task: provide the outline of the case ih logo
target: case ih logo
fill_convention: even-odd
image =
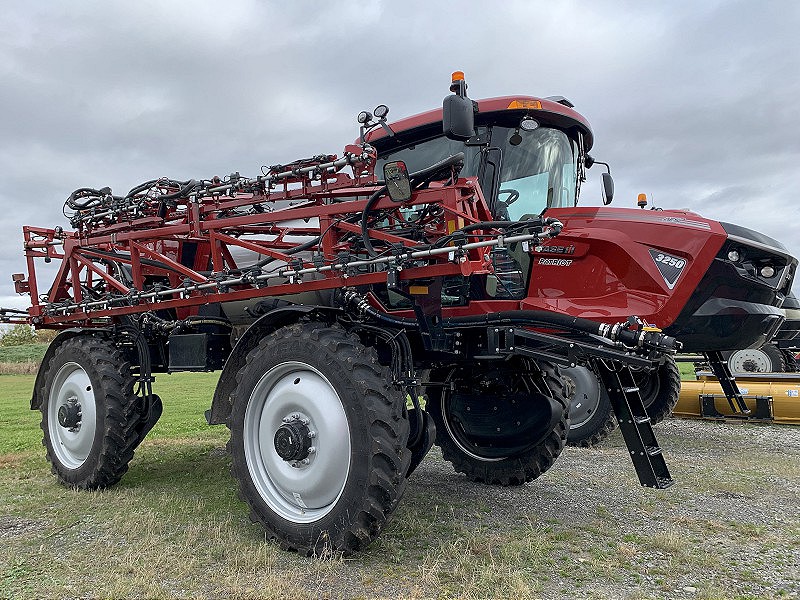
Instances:
[[[535,246],[534,250],[536,253],[553,254],[574,254],[575,250],[575,247],[571,245],[569,246],[540,246]]]
[[[673,289],[682,271],[686,264],[686,260],[679,257],[672,256],[650,248],[649,252],[664,279],[669,290]]]
[[[563,267],[567,267],[571,265],[573,261],[569,259],[545,258],[539,258],[538,263],[540,265],[558,266]]]

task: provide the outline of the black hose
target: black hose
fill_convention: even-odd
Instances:
[[[232,325],[229,321],[222,319],[218,319],[200,316],[191,316],[184,319],[184,322],[191,326],[206,325],[213,325],[227,328],[228,329],[233,329]]]
[[[131,317],[126,315],[122,317],[122,324],[117,326],[119,331],[128,335],[132,338],[137,354],[139,365],[138,388],[136,393],[142,396],[148,407],[152,401],[152,374],[149,348],[146,339]]]
[[[187,196],[191,192],[201,186],[196,180],[190,180],[181,185],[180,189],[176,192],[170,194],[162,195],[157,198],[160,201],[167,201]]]
[[[97,206],[101,203],[102,198],[106,196],[106,192],[107,188],[103,190],[98,190],[91,188],[79,188],[72,192],[69,196],[65,204],[74,210],[83,210]],[[85,201],[81,202],[82,198]]]
[[[391,332],[376,326],[363,324],[358,324],[357,328],[366,331],[370,331],[385,341],[391,348],[393,363],[392,367],[393,375],[396,380],[402,379],[404,374],[413,377],[413,371],[412,350],[405,331],[401,331],[396,335],[392,335]],[[416,411],[413,432],[407,443],[407,447],[411,448],[419,444],[424,432],[424,421],[416,390],[414,385],[407,385],[406,390]]]
[[[424,180],[437,174],[441,171],[445,169],[459,164],[463,166],[465,155],[463,152],[459,152],[416,172],[409,174],[409,179],[414,180]]]
[[[512,325],[552,327],[609,338],[604,332],[608,325],[577,317],[544,311],[517,310],[462,317],[443,318],[441,324],[444,329],[483,326],[499,326]],[[679,350],[682,344],[670,336],[654,331],[635,331],[622,328],[615,335],[617,340],[631,346],[636,346],[643,342],[653,347],[671,350]],[[416,319],[392,316],[383,313],[370,306],[365,301],[358,304],[358,308],[378,320],[396,327],[419,329],[420,325]]]
[[[166,185],[172,185],[176,186],[180,189],[186,187],[190,184],[196,184],[195,180],[180,181],[165,179],[161,179],[149,180],[138,185],[131,189],[124,198],[128,199],[140,193],[148,190],[157,184]],[[156,199],[161,199],[165,196],[160,196]],[[168,196],[174,196],[174,193]]]
[[[384,185],[372,194],[369,198],[362,214],[361,223],[361,232],[362,242],[365,248],[371,257],[377,257],[378,253],[374,249],[369,238],[368,227],[368,216],[372,210],[374,205],[386,192],[388,188]]]
[[[283,251],[283,254],[292,255],[302,251],[307,250],[317,245],[321,241],[321,236],[314,238],[295,247]],[[249,269],[257,269],[262,267],[277,259],[273,257],[267,257],[245,268]]]
[[[432,248],[439,248],[444,246],[454,240],[458,235],[479,229],[519,228],[532,226],[537,224],[535,220],[529,221],[491,221],[475,223],[465,226],[451,233],[446,235],[439,239],[433,244]],[[541,219],[538,223],[541,224]]]
[[[419,171],[409,174],[409,178],[415,187],[426,183],[446,168],[451,168],[459,164],[463,165],[465,156],[463,152],[459,152]],[[384,185],[370,196],[364,209],[361,220],[361,232],[362,242],[369,255],[373,258],[379,256],[372,245],[368,233],[368,218],[375,204],[381,196],[385,194],[388,188]]]
[[[144,191],[148,190],[161,180],[150,180],[142,183],[138,185],[133,188],[127,193],[126,198],[130,198]]]
[[[566,315],[541,311],[516,310],[518,311],[506,311],[472,316],[447,318],[442,320],[442,327],[449,328],[480,326],[512,325],[516,324],[552,326],[596,335],[600,333],[601,324],[594,321]],[[420,323],[415,319],[387,315],[368,305],[364,310],[373,317],[396,326],[418,328]]]

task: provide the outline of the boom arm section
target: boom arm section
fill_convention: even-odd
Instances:
[[[399,270],[401,279],[487,272],[489,250],[507,240],[539,241],[557,232],[554,221],[492,222],[476,181],[457,178],[458,160],[414,180],[415,190],[410,200],[399,204],[381,193],[383,185],[374,175],[375,153],[369,146],[347,148],[343,159],[327,156],[271,167],[267,174],[250,180],[234,175],[225,182],[218,179],[184,182],[157,180],[136,187],[125,197],[113,196],[109,190],[80,189],[67,201],[74,230],[24,227],[28,279],[22,281],[31,293],[30,319],[38,327],[103,326],[117,316],[167,309],[186,312],[199,305],[364,285],[386,281],[388,268]],[[37,279],[36,260],[60,262],[54,282],[45,290]],[[349,164],[352,177],[339,171]]]

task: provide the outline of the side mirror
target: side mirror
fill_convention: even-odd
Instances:
[[[603,195],[603,201],[604,205],[610,204],[613,198],[614,194],[614,184],[613,179],[610,173],[602,173]]]
[[[456,93],[445,98],[443,102],[443,133],[449,139],[465,141],[474,135],[474,112],[473,103],[466,95],[466,84],[462,72],[455,72],[453,76],[453,80],[450,90]]]
[[[383,168],[384,174],[384,178],[388,193],[392,201],[400,203],[410,200],[412,193],[408,171],[404,162],[399,161],[385,163]]]

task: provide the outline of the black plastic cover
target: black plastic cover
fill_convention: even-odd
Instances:
[[[184,371],[214,371],[222,368],[231,350],[230,339],[228,335],[224,334],[197,333],[172,335],[169,338],[169,372]]]

